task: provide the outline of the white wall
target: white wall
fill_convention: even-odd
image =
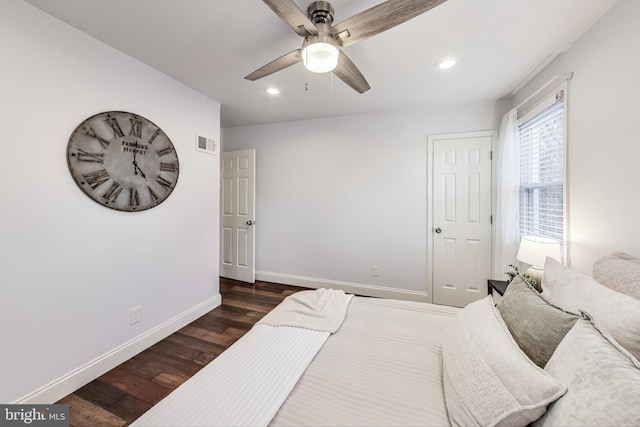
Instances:
[[[196,131],[219,141],[219,104],[18,0],[0,1],[0,118],[2,162],[0,169],[1,218],[0,223],[0,335],[0,402],[49,401],[98,371],[90,366],[100,361],[98,370],[110,365],[100,357],[123,356],[122,346],[140,349],[131,343],[150,331],[165,333],[181,322],[166,323],[177,317],[184,320],[196,311],[219,303],[218,264],[219,157],[194,151]],[[181,168],[177,187],[166,201],[154,209],[137,213],[124,213],[102,207],[80,192],[66,165],[66,144],[73,129],[86,118],[108,109],[136,112],[162,127],[177,148]],[[142,305],[142,322],[129,326],[129,309]],[[158,334],[146,338],[159,339]]]
[[[592,264],[596,259],[615,250],[622,250],[640,257],[640,233],[636,227],[640,218],[640,166],[640,145],[638,136],[640,131],[640,0],[621,0],[567,52],[552,63],[514,98],[513,105],[517,105],[555,75],[574,71],[574,77],[569,81],[568,98],[568,141],[569,237],[569,263],[573,268],[591,274]]]
[[[427,291],[427,166],[427,136],[435,134],[494,129],[497,105],[494,101],[472,105],[454,106],[291,122],[257,126],[223,128],[223,146],[225,151],[256,147],[256,266],[258,278],[310,286],[319,285],[347,288],[366,287],[358,290],[363,293],[413,298],[423,296]],[[380,277],[371,277],[372,264],[380,266]],[[381,287],[385,292],[376,292],[370,288]]]

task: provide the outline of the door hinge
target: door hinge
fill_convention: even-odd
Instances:
[[[493,215],[490,215],[490,224],[493,225]]]
[[[492,150],[488,153],[490,154],[489,158],[490,156],[490,160],[493,160],[493,152]]]

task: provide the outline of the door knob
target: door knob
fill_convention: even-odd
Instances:
[[[434,231],[439,234],[442,233],[442,229],[440,227],[436,227]]]
[[[246,221],[246,225],[249,225],[250,226],[255,224],[256,222],[257,221],[250,220],[248,221]]]

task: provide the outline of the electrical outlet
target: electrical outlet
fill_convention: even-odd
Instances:
[[[141,312],[142,308],[141,306],[137,306],[130,309],[130,325],[133,325],[141,321],[142,311]]]
[[[374,265],[372,266],[371,275],[375,277],[379,277],[380,275],[380,267],[376,265]]]

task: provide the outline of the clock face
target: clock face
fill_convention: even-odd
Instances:
[[[79,188],[95,201],[109,208],[130,212],[145,210],[156,206],[162,202],[171,194],[177,182],[179,171],[178,157],[174,147],[167,135],[155,124],[143,117],[132,113],[117,111],[110,111],[95,115],[85,120],[73,131],[67,146],[67,162],[71,173]]]

